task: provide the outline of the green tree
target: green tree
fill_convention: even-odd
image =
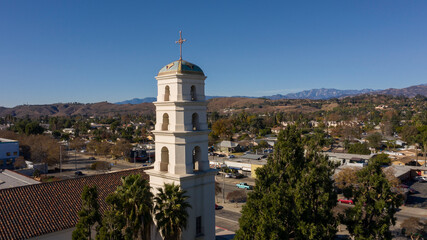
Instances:
[[[95,223],[100,224],[101,220],[101,216],[99,212],[98,194],[96,186],[91,187],[85,186],[82,193],[82,207],[78,214],[79,216],[79,220],[77,224],[75,229],[72,234],[72,239],[75,240],[91,239],[91,230]]]
[[[368,148],[367,144],[365,143],[353,143],[355,144],[350,144],[348,149],[348,153],[355,154],[363,154],[367,155],[371,153],[371,152]]]
[[[392,239],[392,235],[390,231],[390,226],[395,224],[395,215],[397,207],[401,204],[401,200],[398,194],[391,191],[391,185],[381,168],[381,164],[373,159],[368,165],[368,166],[357,172],[358,179],[357,186],[353,189],[355,198],[355,208],[349,208],[345,211],[345,215],[340,215],[342,222],[346,225],[349,232],[356,240],[379,239]]]
[[[149,184],[147,180],[143,179],[141,175],[129,175],[129,176],[122,178],[122,186],[117,187],[116,191],[107,197],[106,201],[110,204],[110,209],[107,213],[102,225],[98,239],[104,239],[104,237],[108,237],[111,239],[150,239],[150,228],[152,223],[153,195],[150,190]]]
[[[380,146],[382,138],[382,135],[379,133],[374,133],[370,135],[366,138],[369,142],[369,147],[376,148],[377,150]]]
[[[371,161],[375,161],[379,163],[377,164],[384,165],[389,165],[391,164],[391,160],[388,156],[387,154],[386,154],[383,153],[379,154],[375,156],[371,159]]]
[[[311,150],[305,155],[300,132],[294,126],[287,128],[279,134],[274,153],[265,166],[256,170],[257,177],[254,191],[249,194],[248,200],[242,211],[242,216],[239,220],[240,228],[237,232],[235,239],[331,239],[335,236],[337,223],[332,213],[332,209],[336,204],[336,195],[333,190],[333,181],[331,177],[335,167],[324,157]]]
[[[128,159],[130,158],[130,154],[132,149],[132,145],[126,140],[119,140],[121,141],[117,141],[115,145],[111,148],[112,155],[117,158],[121,157],[124,159]]]
[[[165,184],[163,189],[158,187],[158,193],[155,199],[155,216],[157,223],[158,228],[160,229],[162,234],[165,239],[172,240],[177,240],[181,239],[182,230],[186,228],[187,224],[188,216],[187,208],[191,208],[190,204],[187,202],[188,196],[185,195],[186,191],[182,190],[179,185],[169,184]]]

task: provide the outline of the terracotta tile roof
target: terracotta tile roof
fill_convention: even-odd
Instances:
[[[105,198],[117,188],[121,183],[121,177],[133,174],[142,174],[147,180],[148,177],[143,170],[148,168],[139,168],[137,169],[127,170],[104,174],[84,177],[54,182],[31,185],[0,190],[0,239],[4,240],[9,239],[26,239],[46,234],[71,228],[75,226],[78,220],[78,212],[81,207],[81,193],[85,185],[93,186],[97,186],[101,213],[107,209]]]

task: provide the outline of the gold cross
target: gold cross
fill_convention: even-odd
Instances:
[[[179,31],[180,37],[181,38],[177,41],[175,42],[178,44],[180,44],[180,60],[182,60],[182,45],[186,40],[187,39],[182,39],[182,31]]]

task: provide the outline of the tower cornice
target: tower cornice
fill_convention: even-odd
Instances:
[[[189,131],[162,131],[154,130],[151,132],[155,135],[173,136],[188,136],[203,135],[207,135],[212,131],[210,130]]]
[[[157,101],[152,103],[157,107],[158,106],[194,106],[207,106],[208,102],[206,101],[189,101],[183,100],[185,101],[176,101],[160,102]]]
[[[180,73],[175,73],[177,74],[159,75],[155,77],[158,81],[161,80],[180,79],[178,80],[186,79],[203,80],[204,80],[208,77],[207,76],[201,75],[190,74]]]

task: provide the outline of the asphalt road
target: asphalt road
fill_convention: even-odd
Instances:
[[[75,178],[75,171],[81,171],[85,175],[94,175],[104,173],[109,171],[107,170],[92,170],[89,168],[92,163],[99,161],[107,161],[104,157],[99,156],[95,156],[96,160],[90,160],[91,155],[79,153],[75,153],[70,151],[65,159],[62,163],[62,172],[58,171],[53,173],[49,173],[48,175],[58,177],[63,179],[70,178]],[[128,169],[132,168],[136,166],[138,167],[142,165],[141,163],[132,164],[134,163],[125,162],[122,160],[112,160],[108,160],[112,166],[110,171],[114,171],[119,170]]]
[[[215,225],[222,228],[235,232],[239,229],[239,226],[238,221],[241,216],[241,213],[236,212],[223,209],[219,210],[215,210],[215,220],[216,221]]]

